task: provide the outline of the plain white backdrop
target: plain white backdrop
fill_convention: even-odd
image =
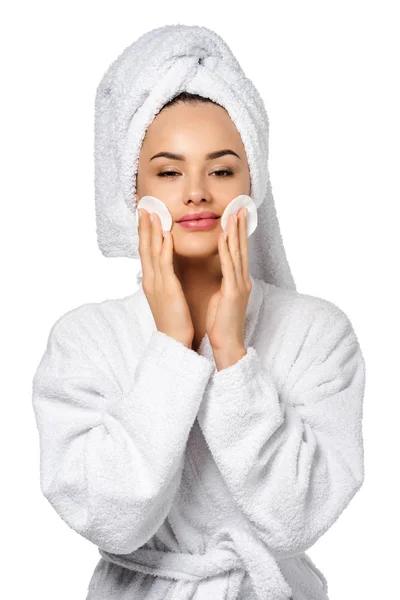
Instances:
[[[43,600],[85,600],[88,582],[100,556],[96,547],[67,526],[41,494],[39,484],[39,442],[31,401],[31,380],[44,350],[51,325],[65,312],[81,304],[131,294],[137,289],[136,276],[141,263],[127,258],[104,258],[97,246],[95,225],[93,143],[95,88],[112,61],[141,34],[160,25],[178,23],[204,25],[222,35],[262,95],[270,120],[270,177],[286,251],[299,292],[316,295],[335,302],[349,315],[360,341],[368,368],[363,421],[366,473],[364,485],[334,525],[308,552],[328,579],[331,600],[394,598],[398,594],[399,488],[399,315],[399,251],[400,155],[398,2],[320,1],[248,1],[244,3],[190,2],[75,1],[63,2],[15,2],[2,9],[0,42],[2,62],[1,159],[2,353],[2,587],[6,600],[39,597]]]

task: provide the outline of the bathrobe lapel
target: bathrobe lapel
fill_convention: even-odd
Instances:
[[[236,505],[237,511],[226,527],[226,533],[230,539],[234,551],[239,555],[243,564],[251,577],[254,589],[258,597],[267,600],[287,600],[291,595],[291,589],[284,577],[276,561],[276,556],[259,537],[257,532],[245,516],[238,505]],[[246,313],[244,336],[245,348],[251,346],[262,312],[263,305],[272,284],[268,284],[250,275],[252,286]],[[209,426],[205,425],[204,412],[200,407],[194,426],[192,436],[199,427],[207,446],[213,448],[212,433]],[[212,349],[208,335],[206,333],[200,344],[198,352],[213,363],[214,367],[213,373],[217,373]],[[218,398],[213,397],[212,385],[206,388],[202,406],[206,407],[209,402],[218,402]],[[226,483],[224,473],[220,471],[212,453],[208,452],[205,454],[201,452],[201,460],[206,460],[207,456],[211,459],[225,484],[224,489],[229,491],[229,486],[225,487]],[[243,573],[237,572],[237,585],[241,581]],[[214,491],[218,495],[219,484],[214,480],[216,487]],[[234,578],[230,583],[234,587]],[[237,596],[232,590],[233,597]],[[191,439],[187,442],[190,446]],[[212,376],[209,381],[212,383]],[[235,505],[235,498],[232,499]]]
[[[291,594],[291,590],[282,573],[276,561],[276,557],[261,540],[239,507],[234,522],[229,524],[227,533],[251,577],[257,597],[269,599],[275,598],[287,599]],[[263,305],[271,285],[250,275],[252,286],[246,313],[244,337],[245,347],[251,346],[262,312]],[[212,430],[206,422],[205,413],[208,404],[218,402],[218,397],[214,397],[211,376],[210,381],[211,385],[207,386],[204,398],[195,421],[199,425],[208,447],[213,448]],[[207,333],[203,338],[199,347],[199,353],[215,363],[212,349]],[[219,472],[225,481],[224,472]],[[214,373],[218,372],[215,367]],[[232,365],[231,370],[236,366]]]

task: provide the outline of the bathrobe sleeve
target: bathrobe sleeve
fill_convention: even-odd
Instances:
[[[72,311],[54,324],[48,337],[47,347],[33,379],[33,405],[40,439],[40,485],[43,494],[66,523],[84,537],[106,551],[114,553],[130,553],[145,543],[158,529],[166,517],[180,484],[187,439],[212,370],[212,363],[173,338],[157,330],[141,353],[137,365],[132,364],[131,387],[123,394],[117,379],[113,377],[102,347],[111,341],[91,330],[89,335],[83,331]],[[119,348],[117,344],[111,348],[113,356],[118,356]],[[120,356],[121,369],[126,357]]]
[[[293,363],[282,378],[272,376],[272,369],[252,345],[238,362],[214,374],[198,415],[199,423],[216,462],[238,506],[264,542],[278,554],[288,555],[307,550],[332,525],[362,485],[364,476],[362,429],[362,408],[365,380],[365,364],[356,335],[347,316],[333,303],[325,301],[322,310],[317,310],[304,338],[295,349],[282,346],[272,353],[273,360],[284,362],[287,353],[293,353]]]

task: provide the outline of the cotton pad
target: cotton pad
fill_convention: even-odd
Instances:
[[[142,208],[146,209],[149,213],[157,213],[160,218],[163,232],[171,230],[172,226],[172,216],[164,202],[155,197],[151,196],[143,196],[137,205],[136,214],[136,218],[137,226],[139,223],[139,216],[138,209]]]
[[[253,233],[257,226],[258,221],[257,212],[257,208],[253,200],[250,196],[242,194],[236,197],[228,204],[221,217],[221,226],[223,231],[227,231],[228,225],[228,218],[230,214],[235,214],[243,207],[248,208],[247,221],[247,238]],[[163,232],[171,230],[173,221],[172,216],[164,202],[153,196],[143,196],[137,205],[136,214],[136,221],[138,226],[139,217],[138,208],[144,208],[150,213],[157,213],[160,218]]]
[[[227,232],[228,228],[228,219],[231,214],[236,214],[242,207],[248,209],[247,218],[247,238],[253,233],[257,226],[258,222],[257,207],[253,199],[247,195],[243,194],[234,198],[225,209],[221,218],[221,226],[224,232]]]

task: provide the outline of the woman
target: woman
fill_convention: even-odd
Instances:
[[[78,306],[61,317],[51,328],[48,344],[33,381],[33,400],[40,438],[42,492],[64,521],[99,548],[101,556],[89,584],[88,600],[168,599],[327,600],[327,580],[305,552],[337,519],[364,482],[362,407],[365,382],[365,364],[355,331],[345,313],[330,301],[297,292],[284,252],[268,176],[268,123],[261,99],[224,42],[214,32],[202,27],[177,25],[159,28],[142,36],[113,63],[100,84],[96,100],[96,209],[98,242],[104,256],[140,256],[143,274],[142,286],[131,296]],[[239,194],[251,195],[258,209],[258,229],[247,239],[246,216],[241,209],[229,222],[226,241],[220,219],[227,205]],[[170,232],[163,232],[158,214],[141,211],[138,228],[134,220],[137,203],[147,194],[164,202],[174,221]],[[216,220],[205,229],[180,225],[181,217],[206,210],[215,212]]]

